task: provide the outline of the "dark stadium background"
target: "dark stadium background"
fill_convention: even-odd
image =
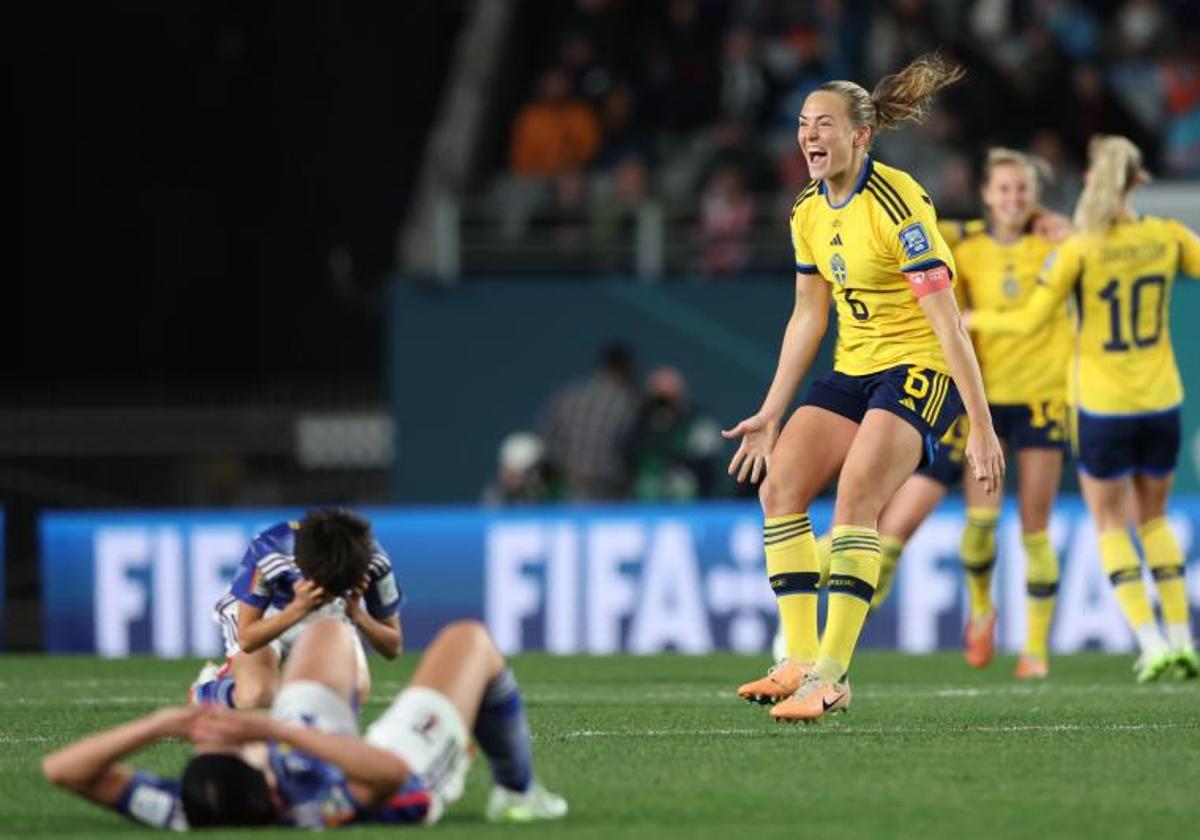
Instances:
[[[554,391],[588,371],[605,341],[624,339],[636,352],[640,376],[661,363],[680,367],[698,404],[722,423],[749,409],[768,381],[791,290],[786,235],[778,204],[790,187],[781,176],[762,194],[745,261],[732,273],[708,273],[690,260],[697,212],[694,202],[666,207],[662,269],[647,283],[631,237],[623,234],[606,263],[584,248],[554,246],[555,214],[516,243],[496,236],[493,208],[507,165],[512,121],[570,32],[591,31],[597,48],[622,47],[609,64],[622,74],[641,49],[655,50],[675,3],[613,3],[629,30],[582,27],[566,0],[514,2],[492,65],[469,165],[455,190],[463,238],[454,276],[404,247],[435,127],[465,32],[482,5],[464,0],[361,3],[130,2],[21,4],[8,11],[5,32],[9,111],[5,141],[11,211],[8,321],[0,429],[0,494],[5,508],[8,642],[23,650],[40,643],[37,516],[46,509],[201,507],[409,502],[476,502],[495,473],[496,451],[507,432],[534,425]],[[844,66],[870,84],[866,38],[874,26],[896,26],[900,58],[933,43],[969,66],[971,80],[944,101],[959,126],[947,146],[975,167],[983,142],[1025,143],[1060,98],[1015,95],[964,22],[975,4],[926,2],[741,3],[698,0],[692,37],[716,59],[723,35],[742,20],[764,40],[780,19],[811,47],[811,16],[833,7],[850,22]],[[1107,75],[1124,56],[1112,33],[1131,2],[1060,3],[1013,0],[1009,29],[1036,44],[1046,62],[1029,81],[1042,93],[1069,88],[1084,67],[1105,79],[1091,129],[1127,133],[1145,145],[1155,171],[1164,172],[1166,124],[1145,125],[1115,100]],[[344,416],[393,419],[395,456],[306,467],[294,446],[296,425],[306,418],[336,424]],[[1153,3],[1160,28],[1140,59],[1197,69],[1197,6],[1182,1]],[[1048,4],[1089,16],[1096,26],[1094,54],[1074,54],[1073,31],[1050,26]],[[667,150],[714,126],[715,116],[660,126]],[[973,213],[973,192],[934,196],[950,213]],[[1162,178],[1167,187],[1195,180],[1200,164],[1192,159]],[[1083,149],[1068,138],[1065,162],[1078,169]],[[1178,305],[1200,314],[1200,300],[1181,288]],[[752,137],[774,119],[760,114],[748,125]],[[1182,358],[1200,339],[1176,336]],[[735,489],[718,479],[712,495],[732,496]],[[1189,459],[1180,486],[1197,487]]]

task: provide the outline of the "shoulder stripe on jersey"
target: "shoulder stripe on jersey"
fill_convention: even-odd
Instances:
[[[902,219],[912,215],[911,211],[903,199],[900,193],[885,179],[878,173],[878,172],[872,171],[872,177],[897,203],[902,211]]]
[[[812,195],[816,192],[820,182],[816,180],[812,180],[800,191],[794,203],[794,207],[798,205],[804,200]]]
[[[876,199],[879,204],[886,212],[893,224],[899,225],[900,219],[890,203],[870,181],[865,187]]]

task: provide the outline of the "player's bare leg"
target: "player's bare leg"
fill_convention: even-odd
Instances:
[[[996,548],[995,533],[1002,501],[1002,487],[990,493],[983,483],[976,480],[969,469],[964,472],[963,489],[967,517],[962,536],[960,551],[965,573],[970,606],[969,615],[964,632],[964,657],[968,664],[977,668],[987,667],[993,659],[996,612],[990,595]]]
[[[266,646],[252,653],[239,652],[230,659],[231,671],[235,684],[233,697],[235,708],[242,709],[270,708],[280,684],[279,657],[271,646]]]
[[[1048,534],[1049,522],[1061,477],[1064,457],[1061,448],[1025,448],[1017,452],[1018,476],[1018,503],[1026,562],[1027,608],[1026,642],[1013,674],[1019,679],[1042,679],[1049,675],[1048,640],[1055,605],[1059,574],[1059,564]]]
[[[1101,558],[1124,616],[1137,638],[1141,653],[1134,667],[1138,682],[1155,681],[1174,666],[1174,660],[1159,628],[1146,594],[1139,560],[1127,528],[1129,509],[1128,495],[1129,479],[1103,479],[1089,476],[1081,471],[1079,476],[1082,493],[1098,530]],[[1135,492],[1139,520],[1148,521],[1159,509],[1154,508],[1153,491],[1144,498]]]
[[[789,419],[774,447],[767,475],[761,486],[759,495],[765,518],[769,520],[807,512],[812,501],[836,476],[858,429],[858,424],[842,416],[815,406],[802,406]],[[807,625],[802,632],[813,634],[814,638],[803,640],[786,638],[787,657],[772,667],[765,677],[740,685],[737,691],[739,697],[756,702],[775,702],[795,692],[811,667],[816,645],[816,599],[815,594],[782,596],[793,601],[811,600],[812,604],[779,604],[781,625],[788,636],[784,610],[794,607],[811,608],[811,615],[800,615],[797,620]]]
[[[849,450],[838,479],[838,493],[834,511],[832,553],[829,583],[829,606],[820,652],[814,668],[794,695],[775,706],[770,715],[777,720],[817,720],[827,712],[849,710],[850,688],[846,676],[878,579],[880,558],[877,529],[880,512],[919,464],[923,445],[920,433],[904,419],[883,409],[869,409]]]

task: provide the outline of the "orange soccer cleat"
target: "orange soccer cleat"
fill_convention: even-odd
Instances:
[[[968,665],[977,668],[986,668],[992,660],[994,653],[994,635],[996,620],[996,614],[994,608],[981,617],[971,617],[968,621],[965,631],[964,648],[964,657]]]
[[[778,721],[809,723],[821,719],[826,713],[837,712],[845,713],[849,709],[851,694],[848,679],[841,682],[831,682],[811,673],[805,680],[798,691],[772,708],[771,717]]]
[[[1049,673],[1048,662],[1043,658],[1028,654],[1022,654],[1018,660],[1014,673],[1015,679],[1045,679]]]
[[[788,659],[783,659],[770,668],[766,677],[741,685],[737,690],[738,697],[748,701],[763,704],[774,703],[797,692],[806,677],[811,666]]]

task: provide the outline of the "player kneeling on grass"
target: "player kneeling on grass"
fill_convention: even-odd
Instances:
[[[241,708],[269,708],[279,685],[279,667],[307,623],[323,615],[339,617],[351,624],[384,656],[394,659],[402,647],[402,632],[399,618],[400,596],[389,557],[373,537],[368,520],[346,510],[326,509],[309,512],[301,521],[275,524],[253,537],[230,588],[217,602],[213,615],[223,632],[227,658],[225,667],[206,664],[189,692],[192,701]],[[360,678],[358,702],[365,702],[370,679],[361,645],[355,646]]]
[[[42,772],[57,786],[151,826],[178,830],[221,825],[283,825],[308,828],[360,823],[433,823],[462,792],[470,758],[469,731],[489,759],[495,784],[485,810],[491,821],[529,821],[564,817],[568,804],[533,779],[531,739],[518,685],[482,624],[462,620],[443,629],[424,654],[409,685],[360,739],[351,700],[358,683],[354,633],[340,620],[323,617],[307,628],[296,642],[270,713],[236,712],[217,707],[164,708],[138,720],[92,735],[45,757]],[[196,747],[179,780],[166,780],[120,763],[128,755],[168,738],[187,738]]]

